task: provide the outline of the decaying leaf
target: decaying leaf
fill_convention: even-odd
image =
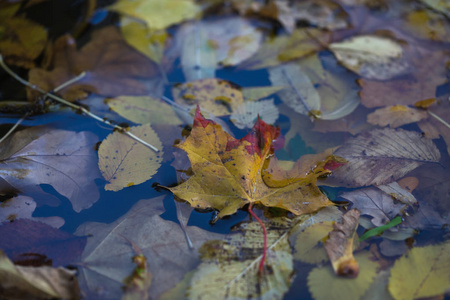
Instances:
[[[294,258],[303,262],[315,264],[328,261],[328,256],[324,247],[324,241],[328,238],[328,234],[333,230],[333,221],[327,221],[314,224],[306,228],[303,232],[299,233],[299,234],[296,240]]]
[[[390,292],[395,299],[409,300],[441,295],[445,293],[450,287],[450,242],[424,247],[414,248],[395,262],[391,270],[391,274],[388,287]]]
[[[350,139],[339,148],[334,154],[346,159],[348,163],[334,172],[329,179],[328,183],[342,185],[349,187],[355,187],[386,184],[392,182],[425,163],[434,163],[439,162],[440,156],[439,151],[432,141],[423,137],[418,132],[407,131],[400,129],[395,130],[391,129],[383,129],[363,133],[354,138]]]
[[[321,28],[325,28],[330,30],[343,29],[349,27],[349,17],[343,8],[337,3],[333,1],[327,0],[309,0],[307,1],[293,2],[292,12],[293,16],[296,21],[306,21],[310,24]]]
[[[393,197],[379,189],[371,187],[372,188],[361,189],[341,194],[341,197],[352,202],[354,208],[357,208],[362,214],[372,216],[371,222],[376,226],[380,226],[386,224],[396,216],[404,211],[408,206],[404,204],[395,202]]]
[[[215,116],[229,115],[238,107],[244,103],[242,92],[237,88],[227,81],[214,78],[209,79],[199,80],[177,85],[173,87],[172,91],[175,101],[180,104],[189,105],[199,105]]]
[[[258,117],[259,116],[265,123],[270,124],[274,124],[279,116],[278,108],[274,104],[273,98],[267,100],[246,102],[237,108],[230,117],[230,119],[234,124],[234,125],[240,129],[249,128],[253,127],[254,124]]]
[[[361,93],[361,100],[363,105],[367,107],[372,107],[396,105],[413,105],[418,101],[436,97],[436,88],[447,81],[446,76],[446,72],[445,61],[448,60],[448,52],[444,51],[435,51],[431,52],[427,50],[419,56],[413,59],[414,71],[406,76],[384,82],[374,80],[362,79],[358,81],[362,88]]]
[[[267,97],[285,88],[283,87],[271,86],[264,86],[260,87],[246,87],[242,88],[242,93],[246,101],[253,101],[262,99]]]
[[[435,10],[444,14],[448,17],[450,17],[450,5],[447,1],[443,0],[422,0],[420,1],[426,4]]]
[[[367,122],[374,125],[378,125],[384,127],[388,125],[391,128],[396,128],[403,125],[416,122],[428,118],[428,115],[426,111],[402,105],[395,105],[378,109],[372,113],[367,116]]]
[[[162,156],[162,144],[158,137],[149,124],[139,126],[130,128],[130,132],[160,150],[156,152],[139,142],[119,132],[115,132],[109,135],[101,144],[99,150],[99,161],[98,165],[103,176],[109,183],[105,186],[105,190],[117,191],[127,187],[139,184],[144,182],[151,178],[161,166]]]
[[[10,4],[2,3],[0,17],[0,52],[6,61],[7,63],[16,65],[20,67],[31,68],[35,66],[34,61],[41,53],[44,49],[47,42],[48,35],[46,29],[41,25],[33,21],[20,16],[13,17],[21,6],[17,4]]]
[[[110,224],[92,222],[81,225],[76,232],[77,236],[91,234],[83,254],[80,264],[80,285],[90,298],[100,297],[116,298],[121,294],[122,280],[130,274],[136,266],[131,259],[136,253],[130,245],[129,240],[141,249],[142,253],[148,260],[148,270],[154,274],[158,274],[153,277],[149,292],[151,298],[157,299],[160,294],[173,287],[183,278],[186,273],[197,265],[199,261],[197,251],[190,249],[186,241],[185,237],[178,224],[160,217],[164,210],[162,201],[164,197],[142,200],[137,203],[122,217]],[[187,231],[196,250],[205,242],[214,239],[221,239],[222,235],[207,231],[194,226],[188,226]]]
[[[450,153],[450,119],[449,115],[450,109],[450,101],[447,101],[448,95],[443,97],[443,99],[428,109],[428,113],[430,116],[428,119],[418,123],[420,129],[424,132],[426,136],[430,138],[437,139],[442,136],[447,145],[447,152]]]
[[[59,193],[68,198],[76,212],[89,208],[99,199],[99,193],[94,180],[100,175],[95,164],[97,158],[94,149],[97,138],[93,133],[85,131],[79,132],[73,132],[62,130],[52,130],[40,127],[32,127],[15,133],[0,144],[0,176],[12,186],[27,195],[34,195],[45,194],[47,199],[55,199],[54,196],[44,193],[41,189],[40,184],[49,184]]]
[[[160,124],[179,125],[183,123],[181,121],[177,116],[170,105],[162,101],[149,96],[122,96],[107,100],[107,103],[110,108],[126,119],[139,124]]]
[[[37,205],[35,201],[30,197],[20,195],[13,198],[1,202],[0,207],[0,223],[7,221],[14,221],[17,219],[26,219],[43,222],[49,225],[56,228],[63,226],[65,222],[63,218],[55,216],[51,217],[31,217]]]
[[[250,58],[239,65],[239,68],[253,70],[276,66],[284,62],[300,58],[316,52],[322,49],[329,42],[330,36],[330,32],[317,29],[302,28],[294,30],[289,36],[279,36],[271,40],[267,40],[259,49],[257,53]]]
[[[352,209],[344,214],[342,217],[342,222],[337,222],[333,224],[333,229],[329,234],[328,238],[325,242],[325,249],[330,259],[334,271],[338,276],[353,278],[357,277],[359,273],[359,265],[353,255],[353,243],[358,225],[360,213],[357,209]]]
[[[399,184],[403,180],[403,184],[408,185],[410,185],[410,187],[413,187],[413,184],[416,184],[417,179],[413,178],[404,178],[398,182],[393,182],[386,185],[380,185],[376,187],[380,189],[383,191],[394,199],[403,203],[406,204],[412,205],[417,204],[417,200],[414,196],[408,189],[409,188],[405,188]]]
[[[434,12],[430,10],[415,10],[408,13],[406,17],[406,21],[402,24],[405,31],[409,32],[416,37],[427,39],[434,41],[445,42],[449,42],[450,40],[449,36],[450,28],[448,21],[443,15]],[[437,2],[436,0],[433,2]]]
[[[148,270],[147,262],[146,258],[143,254],[139,254],[132,257],[132,259],[136,266],[131,275],[124,279],[124,292],[121,300],[132,300],[147,299],[149,298],[148,291],[151,284],[152,278],[152,274]]]
[[[53,70],[35,68],[29,71],[29,81],[48,92],[85,71],[86,75],[75,83],[63,89],[59,93],[66,99],[71,101],[85,98],[90,93],[94,92],[101,95],[111,97],[125,95],[148,95],[149,89],[142,79],[148,79],[157,75],[159,71],[155,63],[128,45],[115,27],[109,26],[93,32],[91,41],[78,51],[74,39],[68,35],[64,35],[57,40],[54,45]],[[27,94],[29,100],[33,100],[41,94],[28,87]]]
[[[363,252],[355,255],[355,259],[359,262],[360,267],[360,271],[357,277],[353,279],[345,278],[335,275],[332,267],[328,265],[315,268],[308,274],[308,287],[315,300],[346,299],[352,299],[359,300],[363,296],[375,279],[378,264],[370,259],[370,252]]]
[[[1,250],[0,252],[0,296],[5,299],[47,299],[51,298],[62,299],[80,299],[80,293],[77,282],[76,271],[63,268],[54,268],[45,266],[37,267],[29,267],[15,266],[6,256]]]
[[[35,260],[44,259],[49,265],[58,266],[65,266],[76,262],[79,258],[86,244],[87,236],[78,237],[66,232],[57,229],[47,224],[41,222],[24,219],[19,219],[12,222],[5,222],[0,224],[0,233],[2,238],[0,240],[0,247],[15,263],[26,264],[30,264]]]
[[[266,206],[283,208],[292,212],[297,215],[314,212],[320,208],[331,204],[327,197],[321,193],[315,184],[317,177],[329,171],[321,167],[309,176],[303,178],[289,179],[279,187],[273,188],[269,187],[264,183],[261,173],[267,156],[274,151],[272,143],[279,135],[278,129],[258,119],[253,128],[246,136],[239,140],[232,137],[228,134],[218,125],[211,121],[203,118],[198,108],[194,122],[193,129],[185,142],[176,146],[187,152],[194,174],[185,182],[175,187],[169,189],[178,197],[189,202],[195,208],[213,208],[219,211],[218,218],[235,213],[238,209],[249,203],[260,203]]]
[[[131,1],[127,0],[121,0],[108,7],[109,9],[128,16],[145,21],[149,29],[155,30],[164,29],[165,28],[178,23],[182,21],[195,18],[200,12],[200,7],[191,0],[167,0],[163,1],[155,0],[135,0]]]
[[[357,36],[345,41],[331,44],[329,47],[343,65],[367,79],[386,80],[399,76],[408,72],[410,67],[404,56],[403,50],[400,44],[391,39],[379,36],[371,35],[365,36]]]
[[[188,299],[212,298],[225,299],[278,299],[282,297],[289,287],[293,269],[293,261],[287,233],[290,224],[289,220],[282,220],[273,219],[266,225],[267,229],[268,249],[265,265],[265,270],[263,274],[258,274],[258,266],[261,259],[263,234],[260,225],[256,222],[242,224],[239,229],[243,231],[243,235],[238,233],[231,234],[225,241],[211,241],[204,244],[200,250],[202,262],[192,277],[187,294]]]

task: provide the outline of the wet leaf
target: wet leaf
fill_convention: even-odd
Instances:
[[[27,267],[15,266],[6,256],[1,250],[0,252],[0,297],[7,299],[47,299],[51,298],[64,299],[80,299],[80,293],[77,282],[76,271],[62,268],[53,268],[45,266],[37,267]]]
[[[257,53],[250,58],[239,65],[239,68],[253,70],[276,66],[284,62],[300,58],[316,52],[320,50],[325,46],[322,45],[327,45],[330,38],[330,34],[329,32],[316,29],[303,29],[295,29],[290,35],[284,36],[279,36],[266,41],[259,49]]]
[[[146,257],[142,254],[137,254],[132,259],[135,264],[136,264],[136,268],[132,271],[134,272],[124,280],[125,285],[124,288],[124,293],[121,299],[124,300],[132,300],[147,299],[149,298],[148,291],[151,284],[152,278],[152,274],[148,270]]]
[[[418,123],[420,129],[424,132],[426,137],[437,139],[442,136],[447,145],[447,152],[450,153],[450,120],[449,116],[450,108],[450,102],[445,98],[449,98],[444,96],[442,100],[437,103],[437,105],[432,106],[428,109],[428,113],[430,116],[428,119]]]
[[[403,182],[401,181],[408,178],[403,178],[403,179],[398,182],[400,183],[394,182],[390,183],[386,185],[381,185],[376,187],[380,189],[397,201],[398,201],[402,203],[412,205],[417,204],[417,200],[412,193],[399,184]],[[407,185],[410,184],[418,184],[413,180],[415,179],[411,179],[411,182],[405,182],[403,183]]]
[[[321,28],[325,28],[330,30],[343,29],[349,27],[349,17],[343,8],[337,3],[333,1],[325,0],[314,1],[308,0],[309,1],[294,2],[292,9],[293,10],[292,14],[296,21],[305,21],[314,26]]]
[[[274,124],[279,116],[278,108],[274,104],[273,98],[268,100],[245,102],[241,106],[237,107],[233,114],[230,116],[230,120],[234,123],[234,125],[240,129],[249,128],[253,127],[254,124],[258,117],[259,116],[265,123],[270,124]]]
[[[242,93],[244,97],[247,101],[253,101],[262,99],[267,97],[285,88],[284,87],[268,86],[263,86],[261,87],[246,87],[242,88]]]
[[[159,124],[180,125],[182,122],[175,113],[170,105],[160,100],[147,96],[122,96],[107,100],[107,103],[110,108],[126,119],[139,124]]]
[[[76,234],[81,235],[92,234],[83,253],[80,265],[80,284],[90,297],[99,296],[110,298],[117,298],[121,293],[122,280],[130,274],[135,267],[131,259],[136,254],[129,242],[133,243],[141,249],[143,255],[148,258],[148,270],[155,275],[152,280],[149,292],[150,297],[155,299],[165,291],[175,286],[183,277],[186,273],[197,265],[199,261],[196,249],[209,239],[220,239],[221,235],[193,226],[188,226],[187,231],[194,245],[194,249],[189,248],[184,235],[178,224],[160,217],[164,210],[162,201],[164,197],[158,197],[152,199],[142,200],[137,203],[122,217],[110,224],[92,222],[83,224],[77,229]]]
[[[390,292],[395,299],[410,299],[423,298],[441,295],[445,293],[450,287],[450,281],[448,280],[450,276],[450,243],[447,242],[442,244],[423,247],[414,248],[395,262],[391,270],[391,274],[388,287]]]
[[[145,182],[154,175],[161,165],[163,149],[161,142],[156,134],[149,124],[139,126],[130,128],[129,131],[161,151],[157,152],[153,150],[124,134],[119,132],[115,132],[109,135],[101,144],[99,150],[99,167],[103,176],[109,183],[105,186],[105,190],[117,191],[127,187],[139,184]]]
[[[359,239],[359,241],[363,241],[369,238],[377,235],[381,235],[384,231],[398,225],[402,222],[402,218],[399,216],[396,217],[386,224],[375,228],[373,228],[364,233]]]
[[[1,223],[0,228],[0,233],[2,237],[0,240],[0,247],[15,263],[28,264],[32,264],[36,258],[45,258],[49,263],[49,265],[58,266],[64,266],[76,262],[79,258],[86,244],[86,236],[78,237],[66,232],[57,229],[49,225],[36,221],[24,219],[19,219],[13,222],[9,222]]]
[[[349,187],[354,187],[386,184],[394,181],[423,164],[439,162],[440,154],[433,142],[423,137],[418,133],[399,129],[395,130],[391,129],[383,129],[363,133],[354,138],[350,139],[339,148],[334,154],[346,159],[348,163],[334,172],[329,179],[328,183],[341,185]]]
[[[243,231],[243,235],[239,234],[232,234],[224,241],[211,241],[204,244],[200,250],[202,261],[192,277],[187,294],[187,299],[199,299],[203,297],[222,299],[280,299],[288,289],[293,270],[293,261],[287,233],[290,224],[284,220],[278,220],[271,223],[266,224],[267,229],[268,249],[265,265],[265,270],[263,274],[258,274],[258,266],[261,259],[263,234],[260,225],[254,222],[241,225],[239,229]]]
[[[32,217],[32,215],[35,210],[37,205],[35,201],[29,197],[20,195],[13,198],[1,202],[0,207],[0,223],[7,221],[14,221],[18,219],[27,219],[44,223],[56,228],[63,226],[65,222],[63,218],[57,216],[49,217]]]
[[[388,125],[391,128],[396,128],[406,124],[417,122],[424,119],[428,118],[426,111],[417,109],[402,105],[395,105],[382,108],[375,111],[367,116],[367,122],[374,125],[378,125],[384,127]]]
[[[1,6],[2,13],[0,15],[0,51],[7,63],[16,65],[25,68],[31,68],[35,66],[34,61],[42,52],[46,46],[48,35],[46,29],[41,25],[33,21],[20,16],[13,17],[20,6],[16,5]]]
[[[350,278],[356,278],[359,273],[359,265],[353,255],[353,244],[356,234],[360,213],[357,209],[353,209],[343,214],[341,222],[337,222],[333,224],[333,230],[329,233],[328,238],[325,242],[325,249],[330,259],[334,271],[338,276]]]
[[[346,278],[335,275],[331,265],[315,268],[308,274],[308,286],[311,293],[315,300],[346,299],[360,299],[368,289],[376,277],[376,273],[378,264],[370,259],[370,253],[366,252],[355,254],[355,257],[359,263],[360,267],[360,271],[357,278],[351,279]]]
[[[406,31],[410,32],[413,36],[425,39],[429,39],[435,41],[446,42],[450,41],[449,35],[450,31],[450,27],[446,18],[440,14],[434,12],[429,10],[417,10],[409,13],[406,18],[406,23],[402,25]],[[448,12],[448,6],[447,8],[447,14]]]
[[[443,0],[421,0],[421,1],[435,10],[442,13],[448,17],[450,17],[450,5],[447,1]]]
[[[209,79],[204,79],[177,85],[173,87],[172,92],[175,101],[180,104],[187,105],[199,105],[213,115],[218,116],[229,115],[238,107],[244,103],[242,92],[237,88],[227,81],[214,78]]]
[[[329,232],[333,231],[333,221],[327,221],[314,224],[308,227],[302,232],[299,234],[296,240],[294,258],[303,262],[314,264],[325,262],[329,260],[328,256],[324,247],[324,242],[328,237]]]
[[[356,36],[342,42],[334,43],[329,46],[330,49],[344,66],[365,78],[377,80],[387,80],[404,74],[408,72],[410,67],[407,61],[404,57],[404,52],[400,44],[391,39],[379,36],[371,35],[365,35],[361,36]]]
[[[169,189],[178,197],[189,202],[195,208],[213,208],[219,211],[218,218],[235,213],[238,209],[249,203],[260,203],[266,206],[283,208],[298,215],[312,212],[331,204],[325,195],[321,193],[315,184],[318,175],[330,172],[322,167],[317,168],[314,173],[304,178],[288,179],[277,188],[270,188],[263,181],[261,174],[267,156],[272,153],[272,141],[278,137],[279,133],[278,129],[259,120],[248,134],[239,141],[224,132],[220,126],[209,120],[205,120],[198,109],[193,128],[188,139],[177,147],[186,151],[189,157],[194,175],[187,181],[173,188]]]
[[[108,7],[109,9],[128,16],[144,21],[150,29],[154,30],[165,29],[165,28],[178,23],[182,21],[195,18],[200,12],[200,7],[193,2],[195,1],[185,0],[167,0],[163,1],[155,0],[135,0],[131,1],[127,0],[121,0]]]
[[[405,204],[394,202],[394,199],[388,194],[376,188],[368,188],[356,190],[351,192],[343,193],[341,197],[350,201],[353,203],[353,207],[361,211],[361,214],[372,216],[371,222],[376,226],[380,226],[386,224],[396,216],[402,213],[407,207]]]
[[[71,101],[85,98],[90,93],[94,92],[101,95],[111,97],[125,95],[148,95],[149,89],[143,79],[148,79],[157,75],[159,71],[156,64],[128,45],[115,27],[109,26],[98,30],[93,33],[91,41],[78,51],[74,39],[68,35],[64,35],[56,41],[53,48],[54,56],[52,61],[54,66],[52,70],[47,70],[36,68],[29,71],[29,81],[43,89],[49,91],[75,77],[85,70],[86,74],[82,79],[58,92],[66,99]],[[41,94],[28,88],[28,99],[33,100]]]
[[[46,199],[53,200],[57,197],[44,193],[39,185],[49,184],[59,193],[68,198],[76,212],[89,208],[99,199],[99,193],[94,180],[100,175],[95,164],[97,158],[94,149],[97,138],[93,133],[85,131],[79,132],[73,132],[62,130],[52,130],[48,128],[34,127],[16,132],[6,140],[0,144],[0,161],[1,167],[0,176],[15,188],[21,191],[26,195],[37,195],[44,194]]]
[[[413,105],[418,101],[436,97],[436,88],[447,81],[446,76],[446,72],[445,61],[448,61],[448,54],[444,51],[437,51],[431,52],[427,51],[413,59],[414,71],[406,76],[384,82],[366,79],[362,79],[358,81],[362,88],[361,93],[361,100],[363,105],[367,107],[373,107],[395,105]]]

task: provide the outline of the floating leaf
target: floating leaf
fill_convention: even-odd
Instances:
[[[270,79],[273,85],[278,86],[285,86],[285,88],[277,93],[286,105],[287,105],[299,113],[304,115],[313,114],[320,110],[320,97],[314,86],[308,76],[303,71],[299,65],[294,63],[283,65],[269,69]]]
[[[244,102],[241,106],[237,107],[233,114],[230,116],[230,120],[240,129],[248,128],[252,128],[258,116],[267,124],[274,124],[279,116],[278,108],[274,104],[273,98],[272,99],[255,102]]]
[[[379,80],[387,80],[398,76],[407,73],[410,67],[408,63],[405,59],[402,47],[398,43],[391,39],[379,36],[371,35],[366,35],[362,36],[356,36],[342,42],[334,43],[329,46],[330,49],[344,66],[365,78]]]
[[[242,93],[244,97],[247,101],[253,101],[262,99],[267,97],[285,88],[284,87],[268,86],[264,86],[262,87],[246,87],[242,88]]]
[[[65,35],[57,39],[53,47],[54,56],[52,61],[53,69],[49,70],[35,68],[29,71],[29,81],[46,91],[50,91],[85,71],[86,75],[81,79],[58,92],[66,99],[72,101],[85,98],[91,92],[111,97],[125,95],[147,95],[150,89],[143,80],[159,75],[159,70],[156,64],[127,44],[114,26],[108,26],[93,32],[91,41],[79,50],[74,39],[69,35]],[[33,100],[42,94],[28,87],[27,92],[28,99]]]
[[[439,161],[440,157],[440,153],[432,141],[422,137],[419,133],[403,130],[384,129],[382,130],[375,130],[361,134],[354,138],[350,139],[339,148],[334,154],[346,159],[348,163],[334,172],[331,176],[329,183],[343,185],[350,187],[354,187],[385,184],[392,182],[425,163],[435,163]]]
[[[295,29],[289,36],[279,36],[271,40],[266,41],[259,49],[257,53],[250,58],[239,65],[239,68],[253,70],[276,66],[284,62],[300,58],[319,51],[327,44],[331,34],[329,32],[316,29],[303,29]]]
[[[411,205],[417,204],[417,199],[406,189],[405,189],[396,182],[392,182],[392,183],[385,185],[380,185],[376,187],[380,189],[383,191],[394,199],[403,203]],[[414,180],[412,179],[413,182],[403,182],[406,184],[414,184]]]
[[[313,212],[331,204],[325,195],[321,193],[315,184],[318,175],[330,172],[321,166],[308,176],[304,178],[288,179],[281,187],[271,188],[264,183],[261,173],[267,157],[273,151],[272,143],[279,135],[278,129],[258,119],[251,132],[240,140],[236,140],[224,131],[220,126],[209,120],[204,119],[198,108],[194,122],[193,129],[184,143],[177,145],[177,147],[186,151],[189,157],[194,175],[187,181],[175,187],[169,189],[178,197],[189,202],[195,208],[213,208],[219,211],[218,218],[232,214],[248,203],[260,203],[264,205],[282,208],[290,211],[297,215]]]
[[[432,40],[432,41],[449,42],[450,40],[449,36],[450,27],[448,24],[448,20],[442,15],[429,10],[416,10],[409,13],[406,18],[406,22],[402,24],[405,31],[409,32],[416,37]],[[448,12],[448,6],[447,9]]]
[[[199,263],[197,251],[189,248],[184,235],[179,225],[172,221],[163,219],[160,215],[164,212],[163,197],[158,197],[153,199],[141,200],[132,207],[124,216],[109,224],[92,222],[83,224],[77,229],[76,234],[83,236],[88,234],[92,235],[87,244],[80,263],[80,285],[90,298],[102,297],[107,298],[117,298],[121,294],[122,280],[132,272],[136,266],[131,259],[136,254],[129,242],[131,242],[141,249],[143,255],[148,257],[148,270],[157,275],[153,277],[149,292],[150,297],[156,299],[165,291],[173,287],[182,279],[185,274]],[[221,239],[222,235],[207,231],[194,226],[188,226],[186,229],[192,241],[195,250],[208,240],[215,239]]]
[[[388,287],[391,294],[396,300],[403,299],[405,300],[430,297],[444,294],[450,287],[450,242],[424,247],[414,248],[395,262],[391,270],[391,274]]]
[[[49,225],[56,228],[63,226],[65,222],[63,218],[55,216],[51,217],[32,217],[32,215],[35,210],[37,205],[35,201],[32,198],[25,196],[20,195],[15,197],[1,202],[0,207],[0,223],[7,221],[14,221],[18,219],[26,219],[43,222]]]
[[[333,30],[347,28],[349,25],[348,19],[349,17],[343,8],[337,3],[332,1],[326,0],[312,0],[314,1],[308,0],[309,1],[293,2],[292,13],[296,21],[305,21],[312,25],[322,28]]]
[[[205,243],[200,250],[203,261],[192,277],[190,286],[187,295],[187,299],[198,299],[202,297],[224,299],[280,299],[288,289],[293,269],[293,261],[287,233],[290,223],[282,220],[266,224],[267,229],[268,250],[265,265],[265,270],[263,274],[258,274],[258,266],[261,259],[263,233],[259,224],[255,222],[241,225],[240,229],[244,234],[233,234],[225,241],[213,241]]]
[[[392,128],[396,128],[403,125],[416,122],[428,118],[428,115],[426,111],[413,108],[402,105],[395,105],[382,108],[375,111],[367,116],[367,122],[374,125],[378,125],[384,127],[388,125]]]
[[[15,188],[27,195],[33,195],[45,194],[47,199],[55,199],[55,197],[45,193],[41,189],[40,184],[49,184],[59,193],[68,198],[76,212],[89,208],[99,199],[99,193],[94,179],[100,177],[94,162],[97,160],[94,148],[97,138],[93,133],[85,131],[75,133],[63,130],[52,130],[40,127],[32,127],[15,133],[0,144],[0,176]]]
[[[130,132],[150,144],[155,146],[161,152],[156,152],[139,142],[119,132],[115,132],[109,135],[101,144],[99,150],[99,167],[103,176],[109,183],[105,186],[105,190],[117,191],[127,187],[139,184],[144,182],[151,178],[161,166],[162,157],[162,144],[158,137],[149,124],[130,128]]]
[[[359,241],[363,241],[369,238],[377,235],[381,235],[384,231],[398,225],[402,222],[402,218],[399,216],[396,217],[386,224],[375,228],[373,228],[364,233],[359,239]]]
[[[164,29],[167,27],[178,23],[182,21],[195,18],[200,12],[200,7],[190,0],[167,0],[163,1],[155,0],[121,0],[108,7],[109,9],[128,16],[145,21],[149,29],[156,30]]]
[[[47,299],[51,298],[64,299],[79,299],[80,293],[77,282],[76,271],[63,268],[54,268],[45,266],[37,267],[29,267],[15,266],[6,256],[1,250],[0,252],[0,296],[5,299]]]
[[[328,256],[325,250],[323,242],[328,237],[328,233],[333,230],[332,221],[328,221],[314,224],[308,227],[302,232],[298,236],[296,240],[294,258],[303,262],[314,264],[324,262],[329,260]]]
[[[360,299],[368,289],[376,277],[377,263],[372,261],[368,252],[364,252],[354,255],[360,266],[360,271],[357,277],[353,279],[345,278],[335,275],[331,265],[315,268],[308,274],[308,286],[311,293],[315,300],[346,299]]]
[[[106,101],[109,107],[123,117],[135,123],[142,124],[150,123],[153,124],[159,124],[180,125],[182,123],[170,105],[160,100],[147,96],[120,96]]]
[[[325,249],[330,259],[334,272],[340,276],[350,278],[356,278],[359,273],[359,266],[353,255],[353,242],[356,235],[360,213],[357,209],[353,209],[343,214],[341,222],[337,222],[333,224],[333,229],[329,234],[328,238],[325,242]]]
[[[380,226],[386,224],[396,216],[402,213],[406,208],[405,204],[394,202],[394,198],[379,189],[373,188],[365,188],[341,194],[341,197],[352,202],[354,207],[361,211],[362,214],[368,215],[373,217],[371,221],[375,226]]]
[[[132,260],[136,265],[136,267],[131,275],[124,279],[125,286],[124,287],[124,293],[121,299],[125,300],[149,299],[148,291],[151,284],[152,278],[152,274],[148,271],[147,260],[143,254],[139,254],[134,256]]]
[[[421,0],[421,1],[435,10],[442,13],[448,17],[450,18],[450,5],[447,1],[443,0]]]
[[[244,103],[244,99],[240,90],[227,81],[214,78],[209,79],[199,80],[177,85],[172,90],[174,99],[178,104],[199,105],[215,116],[219,116],[228,115],[235,111],[237,107]]]

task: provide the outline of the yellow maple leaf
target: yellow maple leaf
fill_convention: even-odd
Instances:
[[[238,209],[249,203],[261,204],[270,207],[278,207],[288,210],[297,215],[313,212],[321,208],[332,204],[316,185],[317,178],[331,172],[324,167],[326,162],[319,164],[314,171],[303,178],[299,178],[295,180],[287,179],[284,185],[280,184],[276,187],[268,187],[262,177],[262,173],[269,156],[273,153],[273,141],[279,136],[279,129],[258,119],[252,130],[246,136],[239,140],[235,139],[223,130],[221,126],[210,120],[204,119],[198,108],[190,136],[181,144],[176,146],[187,152],[194,175],[185,182],[173,188],[169,188],[177,197],[187,201],[195,208],[213,208],[219,211],[218,218],[235,213]]]

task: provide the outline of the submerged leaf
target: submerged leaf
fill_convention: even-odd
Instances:
[[[253,101],[262,99],[267,97],[285,88],[283,87],[271,86],[264,86],[260,87],[246,87],[242,88],[242,93],[246,101]]]
[[[295,251],[294,258],[303,262],[314,264],[323,262],[328,261],[328,257],[326,251],[324,247],[324,242],[328,236],[329,232],[333,230],[333,221],[328,221],[324,222],[318,223],[312,225],[308,227],[302,232],[298,236],[296,240],[295,247]]]
[[[226,241],[213,241],[205,243],[200,250],[203,261],[192,277],[187,295],[188,299],[212,298],[221,299],[280,299],[288,289],[293,271],[293,261],[287,233],[290,225],[286,220],[274,220],[266,225],[267,229],[268,249],[265,265],[265,270],[263,274],[258,274],[258,266],[261,258],[263,234],[260,225],[255,222],[241,225],[239,229],[244,232],[243,236],[237,233],[231,234]]]
[[[162,144],[158,137],[149,124],[130,128],[130,132],[148,143],[155,146],[161,152],[156,152],[139,142],[120,132],[115,132],[109,135],[101,144],[99,150],[99,167],[103,176],[110,183],[105,186],[105,190],[117,191],[127,187],[139,184],[144,182],[151,178],[161,166],[162,156]]]
[[[48,195],[41,190],[40,184],[49,184],[59,193],[68,198],[76,212],[89,208],[99,199],[99,193],[94,180],[100,176],[95,165],[96,155],[94,148],[97,138],[93,133],[85,131],[79,132],[73,132],[62,130],[52,130],[40,127],[32,127],[15,133],[0,144],[0,177],[4,178],[10,185],[28,195],[44,194],[50,199],[55,196]]]
[[[333,270],[330,265],[315,268],[308,274],[308,286],[311,293],[315,300],[328,300],[351,299],[357,300],[361,298],[375,279],[378,264],[370,259],[370,253],[366,252],[355,254],[355,257],[359,263],[360,267],[360,271],[357,277],[353,279],[345,278],[335,275]]]
[[[344,9],[337,3],[333,1],[327,0],[309,0],[305,1],[293,2],[292,13],[296,21],[306,21],[310,24],[321,28],[325,28],[330,30],[343,29],[349,27],[348,16]]]
[[[416,132],[402,130],[384,129],[382,130],[375,130],[361,134],[355,138],[350,139],[339,148],[334,154],[348,160],[347,164],[335,171],[327,181],[328,184],[336,184],[351,187],[386,184],[392,182],[425,163],[434,163],[439,162],[440,156],[439,151],[432,141],[423,137]]]
[[[426,111],[415,108],[408,107],[403,105],[396,105],[382,108],[375,111],[367,116],[367,122],[374,125],[378,125],[384,127],[388,125],[391,128],[396,128],[403,125],[416,122],[428,118],[428,115]]]
[[[8,259],[4,253],[0,250],[0,296],[5,299],[48,299],[52,298],[63,299],[80,299],[80,293],[77,282],[76,271],[63,268],[54,268],[46,266],[36,267],[28,267],[16,266]]]
[[[332,204],[324,194],[315,185],[318,176],[330,172],[322,167],[304,178],[288,179],[278,187],[271,188],[266,185],[262,178],[262,172],[267,156],[273,152],[272,143],[279,135],[279,129],[258,120],[251,131],[239,141],[227,134],[218,124],[204,118],[198,109],[191,134],[184,143],[176,146],[187,152],[194,174],[185,182],[175,187],[169,189],[178,197],[189,202],[195,208],[213,208],[219,211],[218,218],[235,213],[238,209],[249,203],[260,203],[265,206],[282,208],[290,211],[297,215],[313,212],[321,208]]]
[[[441,295],[445,293],[450,287],[450,242],[441,244],[418,248],[414,248],[395,262],[391,270],[391,274],[388,287],[391,294],[397,300],[410,300],[419,298],[423,298]]]
[[[278,108],[274,104],[273,98],[267,100],[247,102],[236,108],[234,112],[230,117],[230,119],[239,129],[250,128],[252,127],[259,116],[265,123],[270,124],[274,124],[279,116]]]

